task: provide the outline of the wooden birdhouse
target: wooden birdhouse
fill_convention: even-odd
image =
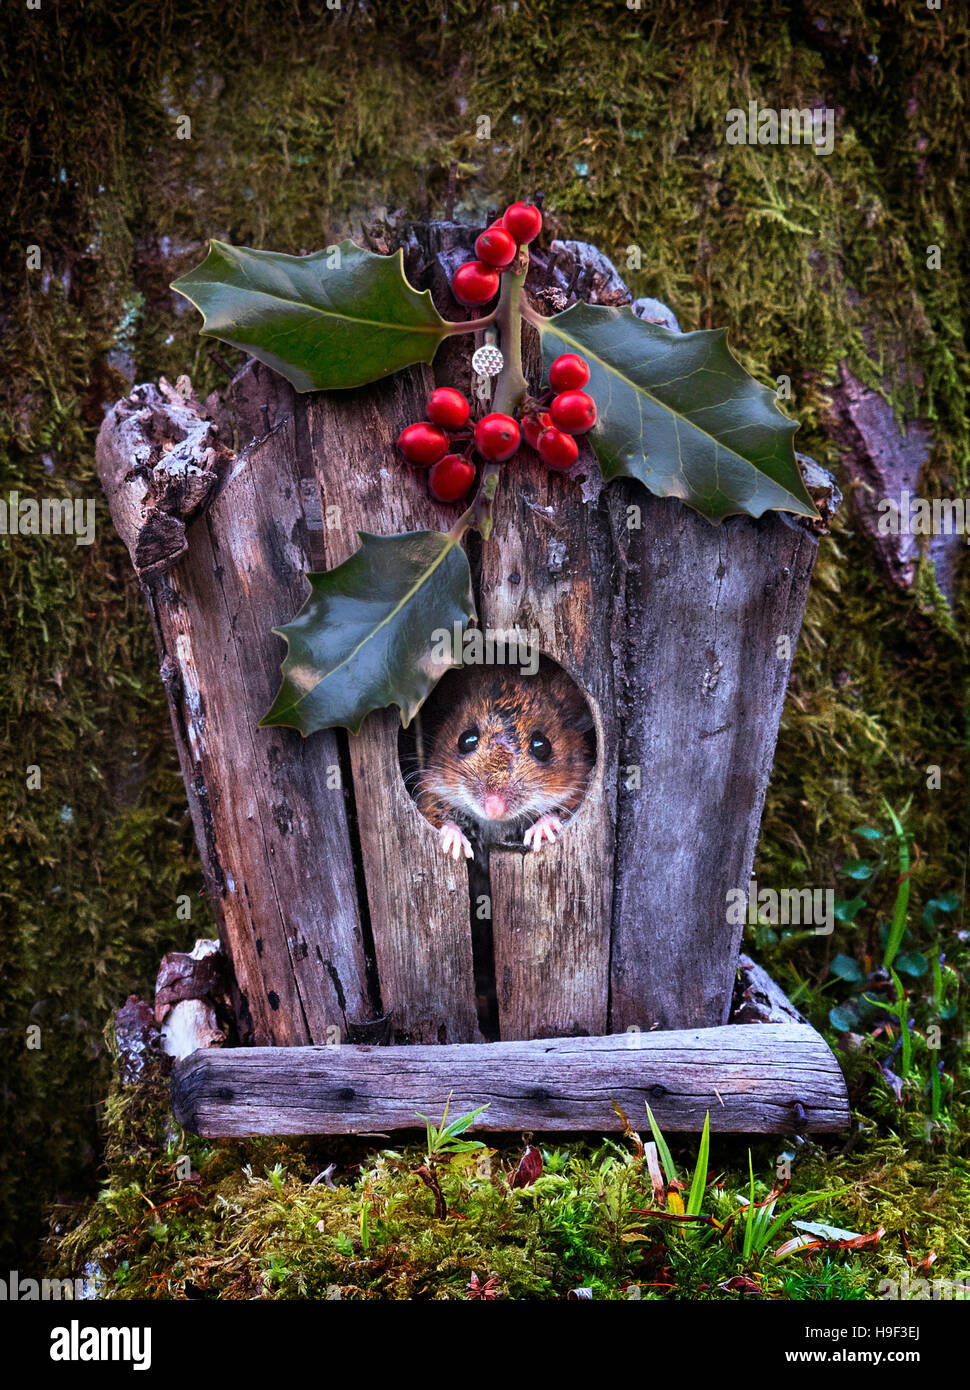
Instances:
[[[498,846],[471,861],[445,856],[406,779],[429,727],[403,729],[396,706],[370,714],[358,733],[259,726],[278,689],[284,644],[273,630],[291,621],[307,597],[307,573],[334,569],[360,546],[359,535],[449,529],[456,511],[431,499],[422,477],[399,460],[393,444],[437,380],[482,398],[487,384],[469,364],[474,342],[452,339],[434,360],[354,390],[299,394],[264,364],[249,362],[221,398],[199,404],[188,386],[140,386],[110,411],[99,438],[98,465],[117,529],[128,545],[149,606],[207,889],[234,980],[235,1045],[198,1051],[175,1066],[172,1103],[178,1120],[205,1135],[379,1131],[415,1125],[417,1115],[486,1105],[477,1129],[617,1129],[613,1100],[641,1122],[645,1099],[664,1129],[712,1128],[761,1132],[840,1129],[848,1120],[844,1080],[827,1045],[740,950],[744,915],[727,909],[748,887],[791,663],[824,519],[838,503],[831,479],[802,460],[822,524],[774,512],[712,524],[674,499],[656,497],[629,479],[604,485],[587,446],[569,475],[550,471],[524,449],[513,463],[515,485],[498,490],[492,538],[469,549],[479,630],[536,634],[543,659],[566,672],[588,707],[593,764],[584,798],[557,841],[538,852]],[[561,307],[578,299],[617,305],[630,299],[607,261],[579,243],[558,243],[534,260],[528,286]],[[468,253],[475,233],[446,223],[412,230],[404,253],[409,279],[457,317],[448,274]],[[526,340],[526,371],[539,381],[538,347]],[[463,672],[453,672],[439,690],[456,699]]]

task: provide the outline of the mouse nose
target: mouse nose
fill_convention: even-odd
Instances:
[[[483,809],[487,818],[494,820],[504,819],[507,812],[507,803],[503,797],[494,793],[488,793],[483,800]]]

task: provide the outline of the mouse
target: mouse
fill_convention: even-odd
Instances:
[[[438,831],[440,850],[455,859],[475,857],[469,832],[484,846],[517,837],[531,853],[556,840],[563,830],[563,819],[575,813],[586,792],[595,759],[588,734],[594,725],[588,706],[573,681],[557,666],[528,677],[511,668],[463,667],[462,683],[449,699],[445,714],[431,735],[417,783],[416,803],[423,814]]]

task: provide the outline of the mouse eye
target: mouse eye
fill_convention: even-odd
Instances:
[[[540,762],[547,762],[552,752],[552,745],[546,736],[539,732],[534,732],[529,741],[529,751],[533,758]]]
[[[479,741],[479,732],[477,728],[472,728],[462,733],[457,740],[457,750],[460,757],[465,756],[469,754],[476,749]]]

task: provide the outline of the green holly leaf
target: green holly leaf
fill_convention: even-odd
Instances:
[[[727,346],[725,329],[680,334],[640,319],[628,308],[593,306],[580,302],[559,314],[536,322],[541,336],[545,369],[564,351],[579,352],[589,363],[591,375],[587,390],[597,404],[597,423],[589,437],[606,481],[622,475],[635,477],[656,495],[677,497],[715,522],[737,512],[759,517],[765,510],[783,510],[814,518],[818,515],[801,478],[791,440],[798,427],[778,410],[773,393],[748,375]]]
[[[305,257],[241,248],[211,239],[206,260],[171,286],[203,312],[205,321],[200,331],[242,349],[285,376],[298,391],[361,386],[415,363],[429,363],[451,326],[438,314],[428,291],[417,292],[405,277],[402,251],[383,257],[346,242]]]
[[[305,736],[325,727],[343,726],[356,734],[369,711],[397,704],[405,727],[448,667],[454,664],[449,643],[455,622],[463,628],[475,615],[468,560],[459,542],[445,532],[421,531],[384,537],[360,532],[362,545],[352,556],[329,572],[310,574],[311,594],[295,620],[276,630],[288,643],[280,690],[261,724],[295,727]]]

